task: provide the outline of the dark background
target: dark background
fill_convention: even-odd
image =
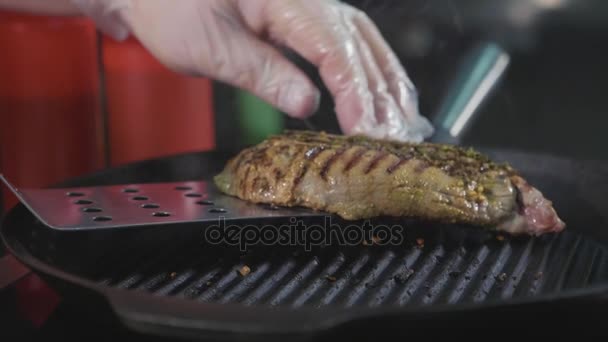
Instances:
[[[476,120],[462,142],[467,145],[509,148],[545,153],[579,159],[608,159],[608,153],[604,147],[608,139],[605,85],[608,78],[607,19],[608,13],[607,4],[602,1],[527,0],[485,1],[462,0],[458,1],[434,0],[425,1],[349,0],[351,4],[366,11],[380,29],[400,58],[420,93],[420,108],[423,115],[434,118],[464,56],[479,42],[491,42],[499,45],[510,54],[511,63],[499,87],[481,109]],[[337,131],[332,102],[326,91],[320,111],[309,121],[316,128]],[[221,122],[230,122],[230,101],[226,101],[230,89],[219,92],[218,118]],[[312,68],[300,62],[322,88],[322,84]],[[289,120],[286,126],[296,128],[307,128],[303,123]],[[217,145],[236,144],[232,142],[219,141]]]

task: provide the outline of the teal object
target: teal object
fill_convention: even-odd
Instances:
[[[455,137],[459,136],[472,121],[474,116],[492,92],[503,75],[509,63],[510,56],[498,45],[493,43],[482,44],[482,45],[475,49],[466,58],[460,71],[451,86],[435,120],[435,125]]]

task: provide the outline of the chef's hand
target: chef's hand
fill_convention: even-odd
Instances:
[[[361,11],[334,0],[74,0],[84,12],[94,18],[101,29],[120,40],[130,33],[135,35],[149,51],[168,67],[179,72],[212,78],[249,91],[295,118],[306,118],[315,112],[319,104],[320,92],[306,76],[280,53],[276,46],[288,47],[316,66],[335,103],[339,123],[344,133],[351,134],[359,133],[380,138],[420,141],[432,134],[433,129],[429,122],[419,114],[416,90],[399,61],[370,19]]]

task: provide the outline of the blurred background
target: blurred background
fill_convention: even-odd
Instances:
[[[494,85],[477,109],[459,143],[467,145],[506,148],[558,155],[570,158],[608,159],[606,128],[607,123],[605,85],[608,80],[608,3],[604,1],[582,0],[516,0],[486,1],[464,0],[388,1],[348,1],[367,12],[381,29],[389,43],[398,54],[419,92],[421,112],[440,126],[448,115],[466,111],[464,103],[475,103],[475,90],[483,90],[485,80]],[[331,104],[326,101],[321,118],[310,120],[320,126],[331,113]],[[493,84],[490,79],[495,68],[500,70],[500,76]]]
[[[461,0],[349,0],[351,4],[365,11],[378,26],[399,57],[419,91],[421,113],[432,120],[438,128],[455,124],[454,115],[471,116],[456,142],[461,144],[493,148],[515,149],[579,159],[607,159],[605,126],[607,122],[605,96],[603,86],[608,79],[608,49],[606,45],[608,34],[608,2],[595,0],[507,0],[501,1]],[[285,119],[246,102],[229,100],[231,95],[225,95],[216,103],[217,119],[222,131],[229,130],[244,116],[248,121],[238,129],[254,130],[240,137],[251,143],[276,127],[323,129],[339,133],[330,97],[325,91],[320,111],[306,123]],[[320,86],[321,82],[312,67],[294,57]],[[241,144],[243,140],[220,140],[218,148]],[[216,86],[218,94],[231,94],[231,90]],[[272,120],[272,125],[262,124],[265,119]],[[263,125],[259,130],[253,121]]]
[[[0,171],[19,186],[44,187],[84,174],[141,160],[194,152],[225,151],[229,153],[287,128],[316,129],[339,133],[331,99],[325,90],[319,112],[307,122],[292,120],[250,94],[210,80],[177,75],[164,68],[134,40],[119,43],[100,35],[89,21],[83,18],[52,18],[0,12]],[[608,159],[605,145],[608,141],[605,84],[608,79],[608,2],[599,0],[349,0],[351,4],[365,11],[374,20],[398,55],[419,91],[421,112],[440,128],[456,132],[456,143],[482,147],[514,149],[575,159]],[[19,309],[35,325],[41,322],[57,299],[37,278],[29,277],[18,286]],[[295,61],[324,89],[314,69],[293,55]],[[17,202],[5,192],[0,207],[9,208]]]
[[[163,67],[134,40],[119,43],[99,34],[88,20],[81,18],[52,18],[0,12],[0,171],[20,186],[47,186],[75,176],[140,160],[185,153],[218,150],[232,151],[263,139],[286,128],[304,128],[339,132],[331,100],[314,69],[293,55],[295,60],[324,91],[321,110],[307,122],[292,120],[250,94],[210,80],[174,74]],[[608,78],[607,20],[608,6],[605,1],[577,0],[506,0],[502,1],[444,0],[349,0],[351,4],[365,11],[374,20],[398,55],[419,91],[421,112],[439,127],[460,124],[458,144],[515,149],[559,155],[570,158],[605,159],[606,124],[604,83]],[[5,207],[15,202],[4,194]]]
[[[296,56],[291,56],[324,91],[321,110],[307,122],[292,120],[250,94],[210,80],[177,75],[165,69],[134,40],[119,43],[99,34],[88,20],[81,18],[53,18],[0,12],[0,169],[20,186],[44,186],[89,172],[140,160],[191,152],[224,150],[229,153],[287,128],[316,129],[339,133],[332,102],[315,70]],[[453,124],[459,114],[470,118],[457,143],[477,146],[506,148],[560,155],[571,158],[606,159],[608,155],[603,147],[606,125],[604,83],[608,78],[606,39],[606,1],[576,0],[527,0],[484,1],[410,0],[403,1],[349,0],[351,4],[365,11],[376,23],[401,60],[419,90],[421,112],[439,126]]]
[[[251,94],[210,80],[175,74],[163,67],[134,40],[119,43],[99,34],[86,18],[56,18],[0,12],[0,171],[20,186],[45,186],[79,175],[140,160],[193,152],[217,150],[229,153],[287,128],[339,131],[331,99],[314,69],[296,56],[291,56],[324,91],[321,108],[315,116],[306,122],[292,120]],[[501,1],[449,0],[349,0],[351,4],[365,11],[378,26],[399,57],[419,91],[421,113],[432,120],[438,128],[460,126],[457,143],[474,146],[505,148],[558,155],[570,158],[605,159],[606,123],[604,84],[608,78],[608,52],[606,48],[608,3],[597,0],[507,0]],[[5,207],[15,203],[5,192]]]

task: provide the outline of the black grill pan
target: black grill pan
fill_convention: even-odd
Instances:
[[[207,244],[202,237],[205,224],[187,224],[107,231],[63,232],[45,227],[21,204],[6,216],[1,235],[9,250],[22,262],[44,276],[67,296],[82,296],[83,310],[112,310],[124,324],[138,332],[176,337],[238,339],[249,338],[306,339],[409,336],[417,332],[429,336],[444,329],[461,329],[471,326],[489,329],[540,328],[546,320],[545,333],[566,328],[586,329],[602,327],[601,318],[606,312],[605,296],[608,292],[608,203],[603,199],[607,189],[608,166],[599,162],[576,162],[546,156],[486,150],[494,159],[508,160],[555,202],[555,206],[568,225],[566,233],[535,238],[504,238],[469,227],[443,226],[400,221],[406,228],[404,244],[397,246],[320,246],[308,251],[302,246],[253,246],[245,252],[236,247]],[[197,154],[140,163],[74,180],[60,186],[79,186],[196,180],[209,177],[220,169],[227,156]],[[237,271],[246,265],[252,272],[244,277]],[[263,219],[248,224],[264,225]]]

